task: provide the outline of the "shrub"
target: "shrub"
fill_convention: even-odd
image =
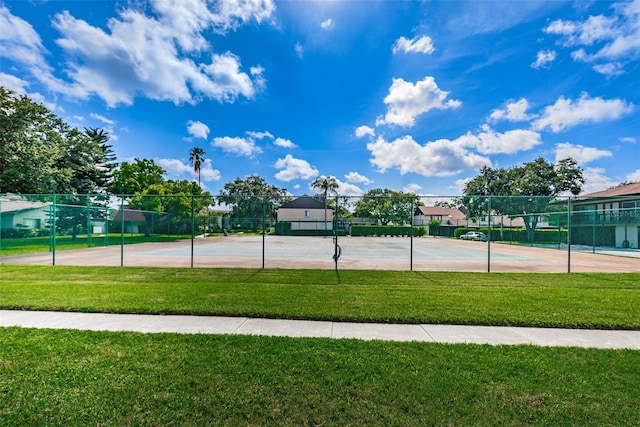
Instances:
[[[412,227],[408,226],[379,226],[355,225],[350,228],[350,235],[353,236],[410,236],[411,234]],[[413,236],[420,237],[426,235],[426,229],[423,227],[413,227]]]

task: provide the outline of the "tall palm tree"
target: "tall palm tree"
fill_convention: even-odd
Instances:
[[[190,150],[190,154],[189,161],[192,163],[194,171],[198,174],[198,184],[200,187],[200,175],[202,162],[204,159],[205,151],[201,148],[195,147]]]
[[[327,228],[327,197],[330,193],[337,195],[337,190],[339,187],[335,177],[319,176],[311,183],[311,188],[316,191],[320,191],[323,197],[324,201],[324,217],[325,231]]]

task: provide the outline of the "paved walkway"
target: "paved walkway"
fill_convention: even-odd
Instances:
[[[146,333],[225,334],[329,338],[351,338],[368,340],[412,341],[450,343],[469,343],[501,345],[527,344],[541,346],[558,346],[618,349],[640,349],[640,331],[596,330],[581,330],[550,328],[505,327],[421,324],[417,325],[382,324],[320,321],[288,320],[206,316],[114,314],[0,310],[0,327],[16,326],[34,328],[122,331],[130,331]]]

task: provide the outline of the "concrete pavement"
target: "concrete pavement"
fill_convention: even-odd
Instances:
[[[551,328],[542,328],[417,324],[409,325],[273,319],[209,316],[114,314],[0,310],[0,327],[13,327],[90,330],[95,331],[129,331],[145,333],[224,334],[327,338],[348,338],[370,340],[411,341],[449,343],[469,343],[499,345],[526,344],[540,346],[557,346],[612,349],[640,349],[640,331],[600,330],[582,330]]]

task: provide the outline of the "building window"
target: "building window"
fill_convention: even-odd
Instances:
[[[306,217],[304,218],[309,218],[310,216],[310,212],[309,210],[305,210],[304,216]]]

